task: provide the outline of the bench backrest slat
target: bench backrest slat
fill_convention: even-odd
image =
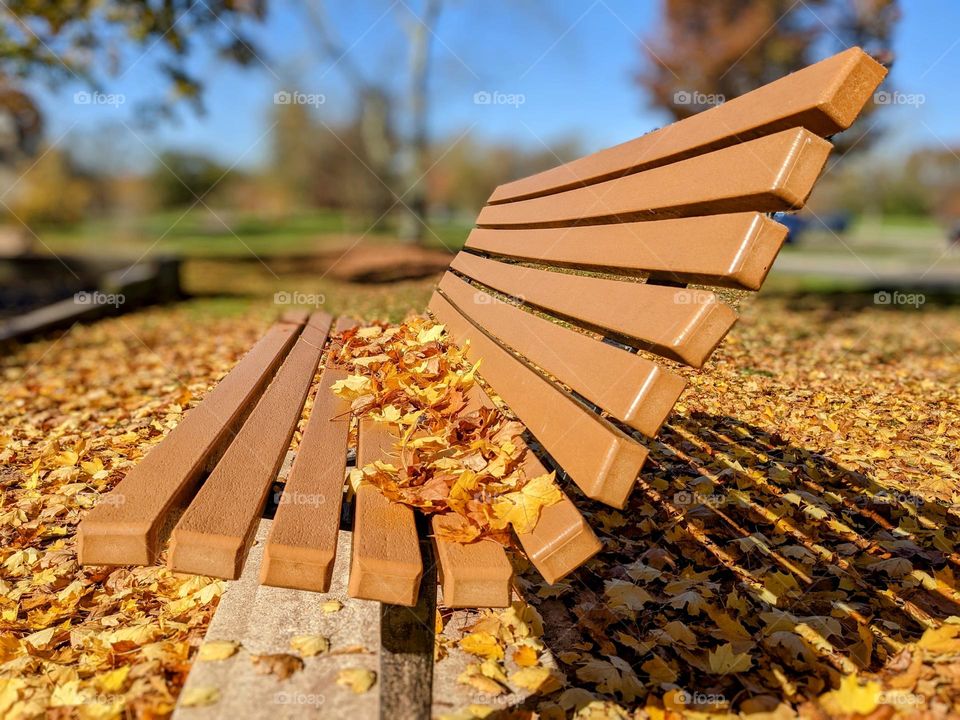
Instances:
[[[563,228],[496,229],[476,228],[470,233],[465,248],[476,252],[564,267],[575,267],[635,276],[643,275],[679,282],[691,282],[747,290],[759,289],[786,236],[786,227],[758,212],[652,221]]]
[[[746,211],[778,211],[798,208],[804,203],[823,168],[832,146],[829,142],[801,128],[795,128],[665,166],[552,195],[484,206],[476,223],[481,227],[556,227],[610,223]]]

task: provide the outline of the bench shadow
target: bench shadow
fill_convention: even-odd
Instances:
[[[842,675],[894,665],[904,671],[911,663],[909,644],[960,611],[956,579],[960,566],[955,539],[960,526],[957,507],[885,485],[875,477],[845,468],[824,455],[790,444],[781,437],[731,417],[698,413],[672,419],[655,442],[647,441],[651,455],[626,508],[619,512],[584,498],[569,481],[565,487],[605,545],[599,556],[554,587],[547,586],[532,567],[517,576],[521,593],[544,617],[544,642],[571,683],[628,707],[642,706],[672,689],[684,691],[690,709],[770,710],[782,701],[795,705],[837,686]],[[490,716],[506,718],[517,706]]]

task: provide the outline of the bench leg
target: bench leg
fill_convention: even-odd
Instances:
[[[382,604],[380,625],[381,639],[380,674],[380,719],[385,720],[426,720],[432,716],[432,693],[437,593],[436,561],[424,526],[419,533],[423,571],[417,603],[414,607]],[[418,525],[424,519],[418,516]]]

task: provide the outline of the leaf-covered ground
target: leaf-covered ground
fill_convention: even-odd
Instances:
[[[543,619],[542,644],[555,655],[568,684],[528,707],[545,715],[659,716],[682,709],[838,716],[960,714],[960,554],[959,310],[928,305],[917,313],[853,306],[838,309],[820,298],[800,304],[760,297],[742,306],[743,318],[704,373],[696,373],[657,443],[629,507],[620,513],[585,501],[566,485],[604,540],[604,552],[561,584],[545,588],[533,570],[521,574],[520,587]],[[73,531],[79,519],[253,343],[275,313],[273,308],[201,301],[127,315],[13,348],[0,360],[0,631],[0,717],[165,715],[172,707],[224,584],[174,575],[161,568],[90,570],[76,566]],[[468,712],[507,711],[490,692],[488,705]]]

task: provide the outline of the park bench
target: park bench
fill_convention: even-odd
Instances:
[[[786,229],[767,214],[803,207],[833,148],[827,138],[850,126],[884,77],[885,69],[856,47],[742,96],[626,143],[497,188],[431,298],[428,309],[458,343],[470,342],[472,358],[482,358],[480,375],[530,432],[526,472],[535,476],[555,467],[589,498],[621,509],[648,456],[643,439],[654,437],[685,386],[676,364],[701,368],[736,320],[736,313],[712,291],[687,287],[692,284],[749,291],[759,290],[785,238]],[[177,571],[234,579],[240,574],[277,473],[283,461],[330,336],[353,323],[321,313],[287,312],[234,368],[85,518],[79,529],[79,557],[83,564],[147,564],[155,562],[165,536],[171,535],[168,565]],[[430,528],[452,520],[436,515],[428,524],[408,507],[390,502],[373,486],[361,484],[349,508],[342,503],[349,452],[349,405],[326,389],[348,374],[328,352],[314,406],[289,476],[266,544],[260,576],[264,584],[325,592],[329,586],[341,523],[352,530],[349,595],[383,602],[382,632],[411,624],[398,609],[410,608],[430,626],[436,595],[433,564],[422,560],[435,554],[443,602],[450,607],[502,607],[510,602],[512,568],[501,545],[487,540],[464,545],[431,538]],[[599,540],[569,497],[544,509],[534,530],[517,538],[534,566],[553,584],[600,550]],[[361,421],[355,453],[357,467],[395,454],[395,440],[383,424]],[[478,385],[469,400],[474,407],[493,402]],[[323,502],[297,502],[297,498],[324,498]]]

